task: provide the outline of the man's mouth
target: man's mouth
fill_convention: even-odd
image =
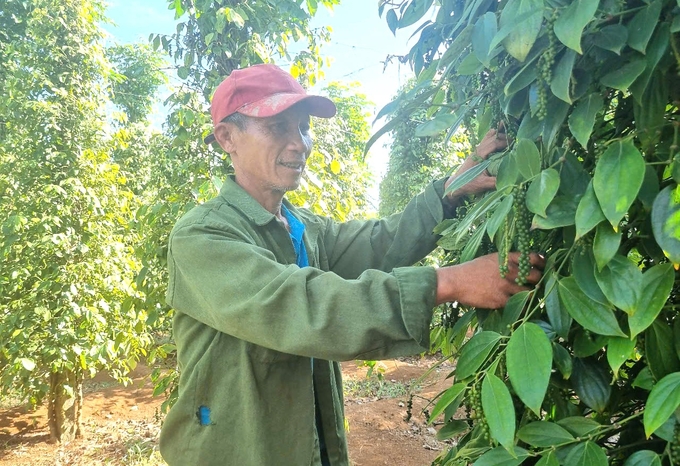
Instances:
[[[287,168],[300,172],[304,169],[305,165],[305,163],[301,162],[280,162],[280,166],[281,165]]]

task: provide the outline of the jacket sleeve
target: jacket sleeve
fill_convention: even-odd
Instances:
[[[433,233],[434,227],[444,219],[446,214],[442,202],[445,180],[442,179],[429,184],[423,192],[412,199],[403,211],[383,219],[368,221],[352,221],[344,223],[337,223],[327,219],[323,243],[329,260],[329,269],[346,278],[355,278],[367,269],[376,269],[388,272],[397,267],[411,266],[423,258],[435,248],[438,236]]]
[[[248,242],[236,231],[230,231],[228,225],[194,222],[177,228],[171,235],[168,258],[170,273],[168,301],[175,309],[226,334],[271,349],[285,353],[331,360],[372,359],[388,358],[421,352],[429,346],[429,326],[435,301],[436,274],[432,267],[413,267],[397,268],[390,272],[367,270],[354,279],[345,279],[335,273],[313,268],[278,263],[271,251]]]

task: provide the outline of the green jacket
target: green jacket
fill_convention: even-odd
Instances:
[[[325,441],[332,466],[349,465],[345,434],[341,372],[337,361],[392,358],[421,352],[429,346],[429,327],[435,302],[436,274],[432,267],[409,267],[434,249],[437,237],[431,231],[443,218],[443,180],[431,184],[400,213],[381,220],[338,223],[284,203],[306,227],[304,236],[310,267],[297,267],[292,241],[282,224],[229,178],[216,198],[191,210],[177,223],[170,236],[168,258],[170,278],[167,299],[175,311],[173,326],[180,372],[179,397],[163,423],[160,442],[161,453],[170,466],[320,466],[316,436],[314,386],[320,410]]]

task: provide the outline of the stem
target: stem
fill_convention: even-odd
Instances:
[[[670,40],[670,44],[675,58],[680,72],[680,52],[676,43],[674,39],[674,35],[671,35]]]
[[[630,13],[634,13],[639,11],[643,9],[645,6],[641,6],[641,7],[632,8],[630,9],[608,15],[611,18],[613,18],[626,15]]]
[[[633,443],[617,448],[608,451],[609,456],[613,456],[617,453],[628,449],[633,448],[638,446],[647,445],[652,442],[657,443],[666,442],[661,439],[656,439],[652,440],[645,440]]]

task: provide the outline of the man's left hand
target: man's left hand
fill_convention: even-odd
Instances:
[[[508,143],[506,134],[501,125],[500,130],[492,129],[488,132],[472,154],[465,159],[463,163],[451,177],[446,182],[445,187],[447,187],[457,178],[483,160],[487,159],[490,155],[506,148]],[[459,203],[460,199],[467,195],[481,193],[495,189],[496,178],[490,175],[485,171],[468,183],[457,190],[448,194],[447,197],[451,204],[456,205]]]

